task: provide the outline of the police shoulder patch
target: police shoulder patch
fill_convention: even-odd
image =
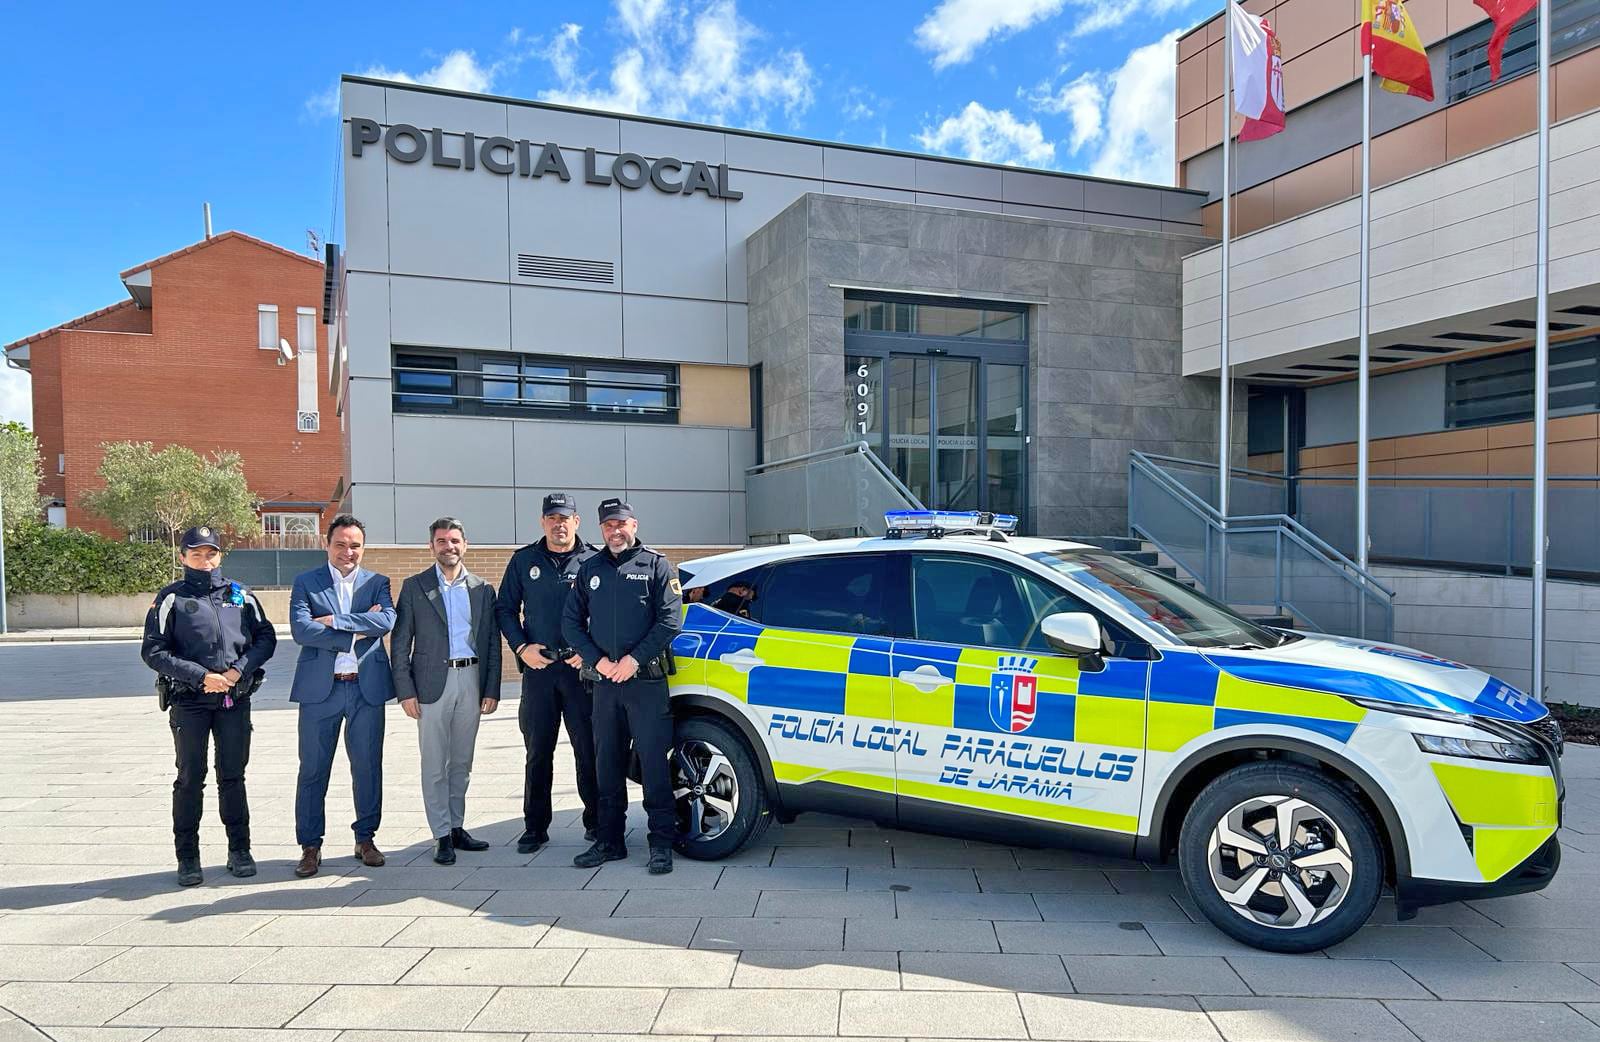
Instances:
[[[681,585],[679,580],[676,576],[669,578],[668,586],[672,593],[676,595],[681,595]]]
[[[598,575],[591,575],[589,582],[589,588],[592,590],[597,590],[600,584],[600,579]]]

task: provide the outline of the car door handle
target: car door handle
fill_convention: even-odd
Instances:
[[[939,688],[954,683],[951,679],[940,673],[937,668],[931,665],[924,664],[913,670],[902,670],[898,675],[899,680],[916,688],[923,693],[931,693]]]
[[[755,668],[765,664],[763,659],[747,648],[742,648],[734,652],[719,655],[719,661],[742,673],[748,673]]]

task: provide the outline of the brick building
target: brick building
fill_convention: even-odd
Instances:
[[[267,542],[294,545],[296,531],[319,529],[343,472],[343,441],[327,377],[327,328],[322,324],[323,266],[319,261],[232,230],[130,268],[120,274],[130,298],[5,346],[6,361],[31,372],[34,424],[44,461],[43,491],[51,499],[50,521],[114,534],[112,529],[82,510],[81,494],[97,485],[102,443],[125,440],[184,445],[202,454],[229,449],[240,453],[249,485],[261,499]]]

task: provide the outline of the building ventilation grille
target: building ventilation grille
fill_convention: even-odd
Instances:
[[[614,262],[524,254],[518,253],[517,258],[517,272],[520,277],[610,284],[614,282]]]

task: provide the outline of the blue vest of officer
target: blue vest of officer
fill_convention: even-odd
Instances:
[[[173,830],[181,884],[200,883],[199,832],[210,741],[215,740],[219,805],[229,844],[229,871],[238,876],[254,875],[244,774],[250,747],[250,695],[259,681],[256,675],[276,650],[277,637],[257,598],[246,587],[225,578],[220,571],[185,567],[184,578],[159,590],[146,617],[141,653],[145,662],[166,680],[169,693],[168,719],[175,746],[178,771],[173,792]],[[217,531],[205,526],[188,529],[182,540],[183,551],[220,547]],[[222,677],[207,685],[207,677]]]
[[[515,552],[508,564],[496,600],[496,616],[502,635],[516,657],[523,687],[517,715],[525,746],[524,831],[517,844],[520,853],[531,853],[548,842],[553,813],[551,797],[554,755],[563,719],[574,756],[577,788],[583,806],[582,821],[591,842],[598,822],[598,797],[595,776],[591,688],[565,660],[574,653],[562,634],[564,604],[581,565],[597,553],[596,548],[576,539],[572,549],[564,553],[551,550],[546,537]],[[543,498],[542,516],[576,518],[576,500],[565,492],[551,492]],[[530,669],[521,654],[530,643],[541,646],[543,666]]]
[[[603,677],[594,681],[594,721],[597,777],[600,798],[598,838],[594,847],[574,860],[581,868],[626,856],[623,844],[629,738],[638,754],[648,828],[651,872],[671,871],[671,848],[676,835],[674,804],[668,761],[673,731],[663,654],[682,626],[681,588],[672,566],[662,554],[635,541],[619,552],[608,547],[583,563],[565,607],[563,633],[589,669],[630,658],[639,666],[635,675],[619,683]],[[625,522],[635,517],[631,507],[617,498],[602,502],[599,513],[603,529],[608,521]]]

